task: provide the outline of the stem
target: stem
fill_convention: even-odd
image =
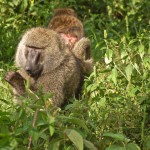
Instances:
[[[35,109],[37,110],[35,111],[33,120],[32,127],[34,127],[36,123],[39,109]],[[29,140],[28,146],[27,150],[30,150],[31,146],[32,138],[30,135]]]

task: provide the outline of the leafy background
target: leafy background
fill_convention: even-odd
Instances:
[[[119,0],[115,1],[111,0],[85,0],[70,0],[66,1],[60,0],[35,0],[14,0],[10,1],[6,0],[0,0],[0,78],[0,149],[5,150],[21,149],[74,150],[74,149],[81,150],[85,149],[96,150],[150,150],[150,59],[150,0]],[[14,70],[14,56],[17,45],[23,33],[29,28],[39,26],[46,27],[52,15],[53,9],[61,7],[71,7],[77,11],[78,16],[84,25],[86,36],[90,38],[92,45],[92,55],[95,62],[94,69],[90,76],[85,79],[85,82],[80,100],[70,99],[71,103],[67,105],[62,109],[53,107],[46,107],[46,100],[52,96],[48,93],[43,94],[42,91],[32,94],[29,91],[28,98],[21,97],[22,105],[15,105],[12,100],[11,87],[3,80],[4,76],[8,70]]]

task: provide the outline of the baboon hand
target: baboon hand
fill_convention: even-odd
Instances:
[[[90,48],[91,44],[89,39],[84,37],[80,39],[75,45],[72,51],[77,58],[82,59],[89,59],[90,57]]]
[[[18,86],[18,84],[19,82],[19,86],[21,84],[24,84],[24,79],[18,72],[10,71],[8,72],[7,72],[4,78],[6,81],[14,87]]]

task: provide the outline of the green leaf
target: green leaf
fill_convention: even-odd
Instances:
[[[116,140],[124,142],[128,142],[130,140],[128,139],[124,136],[124,135],[119,133],[115,134],[110,132],[106,133],[104,133],[103,136],[108,137],[110,137]]]
[[[6,104],[10,104],[10,102],[4,99],[1,99],[0,97],[0,101],[4,102]]]
[[[104,37],[106,40],[107,36],[107,32],[108,31],[104,30]]]
[[[50,145],[50,146],[49,150],[60,150],[59,146],[60,148],[60,141],[57,142],[53,143]]]
[[[125,148],[118,145],[112,145],[107,148],[105,149],[108,150],[127,150]]]
[[[148,136],[144,142],[144,147],[146,150],[150,150],[150,136]]]
[[[75,147],[79,150],[83,150],[83,139],[81,135],[76,131],[72,129],[65,129],[65,131],[64,131],[68,138],[74,143]]]
[[[27,9],[28,4],[28,0],[23,0],[21,6],[21,10],[22,12],[25,11],[26,7]]]
[[[121,57],[122,59],[128,55],[128,54],[125,50],[121,52]]]
[[[139,68],[140,67],[136,64],[138,63],[134,63],[134,67],[139,74],[141,74]]]
[[[17,148],[18,144],[16,140],[17,139],[12,139],[10,143],[11,148],[13,149]]]
[[[51,136],[54,134],[55,130],[54,126],[50,125],[49,126],[49,131]]]
[[[100,99],[99,104],[100,107],[105,107],[106,105],[106,97],[104,97]]]
[[[0,87],[4,88],[4,89],[8,90],[8,87],[1,82],[0,83]]]
[[[87,87],[87,92],[92,92],[96,90],[97,89],[97,85],[96,84],[92,84],[88,86]]]
[[[54,134],[55,130],[54,126],[55,118],[51,116],[49,116],[49,125],[50,123],[49,127],[50,135],[52,136]]]
[[[59,150],[60,148],[61,142],[65,140],[63,139],[60,138],[60,137],[56,137],[52,139],[48,142],[48,150]],[[62,137],[64,136],[62,135],[61,135]]]
[[[141,44],[138,48],[139,50],[139,54],[142,59],[145,53],[144,50],[144,45]]]
[[[132,80],[131,79],[132,71],[133,71],[133,67],[130,63],[125,69],[125,72],[127,76],[128,81]]]
[[[88,149],[93,150],[98,150],[94,145],[94,144],[89,141],[84,139],[84,144]]]
[[[108,64],[112,61],[113,51],[111,49],[107,49],[105,56],[105,63]]]
[[[33,141],[38,141],[39,137],[40,137],[40,133],[39,132],[35,130],[31,130],[29,133],[29,135],[31,135]]]
[[[88,132],[89,132],[89,131],[84,121],[78,118],[72,117],[60,116],[57,118],[64,119],[68,122],[70,122],[74,124],[78,125],[84,129]]]
[[[136,87],[132,84],[129,83],[127,87],[127,91],[129,95],[129,96],[133,97],[136,96],[136,92],[138,91],[138,87]]]
[[[118,73],[116,68],[113,68],[111,76],[111,78],[115,85],[117,84],[117,79]]]
[[[126,150],[140,150],[140,147],[134,143],[128,143],[126,146]]]

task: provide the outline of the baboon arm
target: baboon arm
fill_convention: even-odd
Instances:
[[[59,79],[55,79],[55,81],[54,79],[52,84],[54,85],[50,87],[52,88],[48,88],[50,89],[50,93],[51,92],[54,94],[52,98],[52,103],[56,106],[60,107],[64,102],[64,96],[65,98],[64,93],[63,86],[64,88],[64,82],[63,81],[59,81]]]
[[[54,95],[52,99],[52,103],[57,106],[60,107],[64,102],[64,95],[61,91],[61,94],[60,92],[58,93],[54,93]]]
[[[38,78],[38,79],[33,86],[34,86],[36,92],[37,89],[39,89],[39,87],[42,87],[43,92],[46,93],[48,92],[49,93],[53,94],[52,100],[52,104],[54,104],[54,105],[59,107],[60,106],[63,104],[64,100],[64,90],[63,92],[64,84],[64,79],[62,78],[60,73],[58,72],[56,73],[52,74],[54,73],[52,73],[44,75]]]
[[[53,105],[60,107],[61,107],[61,106],[64,102],[64,92],[61,90],[63,89],[57,86],[53,86],[53,89],[49,90],[49,92],[53,94],[53,96],[51,100],[53,101],[51,101]],[[58,90],[55,90],[56,89]]]

